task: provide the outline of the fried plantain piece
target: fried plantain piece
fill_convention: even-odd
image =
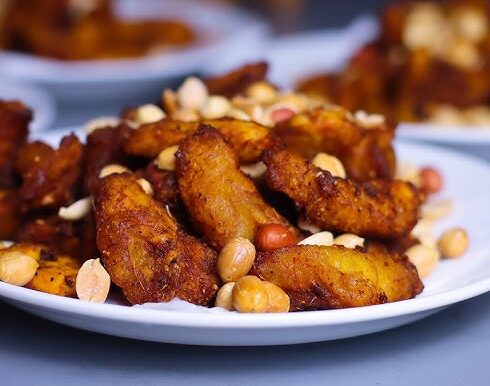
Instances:
[[[144,192],[134,177],[125,173],[111,175],[103,179],[95,201],[97,230],[97,245],[106,268],[115,284],[121,288],[128,301],[133,304],[149,302],[166,302],[176,297],[194,304],[208,305],[216,294],[219,282],[215,269],[217,254],[204,243],[184,232],[159,204]]]
[[[10,251],[15,251],[24,253],[32,257],[38,262],[39,266],[34,277],[25,287],[42,292],[67,297],[75,297],[76,293],[75,284],[78,271],[81,265],[78,260],[70,256],[56,253],[52,249],[40,244],[33,244],[22,243],[15,244],[8,248],[0,250],[0,254]]]
[[[33,141],[25,144],[20,150],[17,157],[15,164],[15,170],[19,175],[23,175],[28,172],[29,168],[34,164],[38,162],[43,158],[47,157],[54,152],[54,149],[49,145],[41,141]]]
[[[253,182],[240,171],[236,155],[220,134],[210,126],[203,125],[193,136],[187,138],[181,145],[176,154],[176,172],[182,199],[193,221],[214,248],[221,249],[231,237],[243,237],[253,241],[258,226],[271,223],[286,225],[296,235],[296,230],[272,207],[263,200]]]
[[[129,154],[151,158],[155,157],[164,149],[168,147],[180,144],[186,137],[196,132],[201,122],[183,122],[166,119],[157,122],[142,125],[136,130],[132,131],[124,146],[125,151]],[[257,123],[250,121],[243,121],[226,118],[213,120],[205,120],[201,123],[212,126],[216,129],[228,140],[230,144],[237,153],[241,163],[253,163],[258,161],[263,150],[270,147],[277,145],[279,141],[277,137],[270,133],[269,129]]]
[[[81,245],[77,227],[74,222],[64,220],[56,216],[47,216],[43,217],[37,217],[26,220],[17,235],[16,240],[22,243],[35,244],[40,244],[50,248],[57,253],[61,253],[76,257],[79,257]]]
[[[291,300],[291,310],[306,310],[355,307],[398,301],[413,298],[423,290],[423,285],[419,278],[415,267],[404,257],[379,252],[371,253],[357,249],[350,249],[340,246],[295,245],[267,252],[259,252],[254,263],[252,272],[262,279],[272,282],[284,290],[289,296]]]
[[[204,81],[210,93],[214,95],[222,95],[230,98],[243,92],[251,84],[265,79],[268,69],[268,64],[265,62],[257,62],[243,65],[243,66],[222,75],[205,79]]]
[[[321,228],[337,232],[348,232],[367,237],[390,239],[401,237],[408,234],[415,225],[417,221],[420,200],[418,191],[412,184],[397,180],[375,180],[364,183],[356,183],[346,179],[334,177],[327,171],[323,171],[301,157],[286,150],[270,150],[265,153],[263,159],[267,167],[266,177],[268,185],[273,189],[284,193],[294,200],[298,207],[303,210],[310,221]]]
[[[75,135],[71,134],[63,138],[58,149],[41,157],[29,167],[23,175],[23,184],[20,193],[22,204],[22,209],[25,211],[44,208],[56,208],[63,205],[69,204],[73,199],[78,187],[77,185],[82,175],[82,170],[83,146]]]
[[[11,189],[0,189],[0,240],[13,240],[16,233],[20,224],[21,217],[20,212],[20,202],[18,196],[18,191]]]
[[[281,122],[274,128],[274,132],[283,140],[289,149],[309,159],[313,158],[318,152],[325,152],[339,158],[344,165],[348,176],[357,181],[366,181],[378,178],[393,178],[395,171],[395,158],[391,142],[394,136],[394,124],[383,124],[369,129],[365,129],[356,124],[349,112],[339,107],[335,106],[330,108],[319,108],[297,115],[286,121]]]
[[[84,187],[85,192],[90,195],[95,195],[99,182],[99,174],[102,168],[108,164],[114,163],[118,164],[122,164],[128,159],[123,150],[123,143],[131,130],[126,124],[122,123],[116,127],[110,127],[100,128],[92,132],[87,138],[85,162]]]
[[[32,112],[23,103],[16,101],[5,101],[0,99],[0,188],[13,188],[16,184],[14,169],[14,164],[19,150],[26,141],[28,133],[28,125],[32,118]]]

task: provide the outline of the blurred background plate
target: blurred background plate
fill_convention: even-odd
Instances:
[[[404,122],[399,124],[397,131],[397,137],[412,140],[421,140],[452,145],[456,145],[460,144],[465,145],[490,145],[490,127],[480,126],[466,126],[446,125],[426,123],[408,123]]]
[[[189,48],[167,51],[163,53],[136,59],[86,61],[68,62],[6,51],[0,52],[0,76],[33,83],[43,87],[59,101],[65,104],[82,103],[98,103],[109,100],[116,100],[120,103],[136,103],[144,97],[159,95],[164,85],[177,77],[200,70],[205,63],[216,61],[231,47],[258,43],[267,32],[266,24],[259,19],[240,9],[218,4],[212,4],[191,0],[126,0],[116,2],[116,13],[125,18],[135,19],[168,18],[176,18],[188,23],[195,30],[198,37],[198,43]]]
[[[7,81],[2,79],[0,86],[0,99],[15,100],[23,101],[34,113],[34,119],[30,126],[30,131],[35,132],[50,129],[56,118],[56,109],[54,100],[50,95],[36,87],[16,82]]]

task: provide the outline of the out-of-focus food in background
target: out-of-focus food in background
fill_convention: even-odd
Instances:
[[[167,48],[187,46],[195,41],[196,37],[192,27],[181,21],[172,19],[136,20],[122,20],[112,11],[112,0],[27,0],[17,1],[1,0],[0,5],[0,48],[64,60],[108,59],[144,56],[153,52],[159,52]]]
[[[488,1],[478,0],[467,1],[459,0],[437,2],[405,2],[388,5],[379,16],[381,31],[377,40],[362,47],[352,58],[345,68],[339,72],[319,74],[303,80],[298,85],[298,90],[311,95],[319,96],[352,110],[362,109],[370,113],[381,113],[391,118],[402,121],[431,121],[435,123],[469,125],[490,125],[490,5]]]

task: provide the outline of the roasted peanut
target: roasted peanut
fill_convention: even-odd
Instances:
[[[100,259],[92,259],[86,261],[79,270],[76,280],[76,293],[80,300],[89,302],[104,303],[107,298],[109,292],[111,281],[109,275],[100,262]]]
[[[301,230],[309,232],[313,234],[317,233],[321,231],[321,229],[307,220],[303,217],[300,217],[297,225]]]
[[[111,164],[104,166],[101,170],[99,174],[99,178],[103,178],[108,176],[112,174],[117,174],[121,173],[130,172],[129,169],[121,165],[115,164]]]
[[[264,81],[260,81],[254,83],[247,87],[245,91],[245,95],[259,103],[264,103],[266,104],[274,102],[277,96],[277,90],[273,86],[268,83]]]
[[[223,282],[230,282],[235,281],[248,274],[254,262],[256,253],[254,245],[247,239],[240,237],[230,239],[220,252],[217,262],[217,270],[219,275]]]
[[[266,312],[269,306],[268,293],[262,281],[258,278],[254,276],[244,276],[237,281],[234,286],[232,291],[233,301],[233,305],[236,310],[243,313],[257,313]]]
[[[223,308],[232,311],[234,310],[233,301],[233,297],[232,292],[235,285],[235,282],[229,282],[225,284],[219,289],[215,302],[215,306]]]
[[[205,104],[201,107],[200,111],[200,115],[205,119],[216,119],[224,117],[227,113],[231,107],[231,104],[228,99],[222,96],[217,96],[213,95],[208,98]]]
[[[298,243],[298,245],[318,245],[329,246],[333,245],[334,241],[333,234],[330,232],[326,231],[322,231],[314,234],[306,238]]]
[[[188,109],[196,111],[203,107],[208,97],[208,91],[205,85],[199,78],[193,77],[188,77],[179,88],[177,91],[177,99],[179,103],[184,109]]]
[[[409,248],[405,253],[409,259],[415,266],[417,269],[418,273],[421,278],[425,278],[434,270],[438,263],[440,258],[440,254],[436,248],[421,244],[417,244]]]
[[[162,104],[167,114],[171,114],[177,110],[178,108],[178,103],[176,94],[173,90],[169,89],[165,89],[162,94]]]
[[[96,130],[102,128],[110,127],[114,127],[120,124],[121,120],[121,119],[117,117],[107,116],[103,116],[105,117],[101,117],[90,120],[85,124],[84,128],[84,132],[88,135],[95,131]]]
[[[232,118],[238,120],[246,121],[250,121],[251,119],[251,117],[246,113],[244,111],[233,107],[229,109],[226,115],[226,117]]]
[[[152,186],[149,181],[144,178],[141,178],[137,180],[138,184],[140,185],[147,195],[152,196],[153,196],[154,192]]]
[[[447,230],[442,234],[437,243],[439,250],[444,258],[453,258],[458,257],[464,254],[468,248],[469,244],[469,240],[467,232],[462,228],[453,228]]]
[[[8,251],[0,254],[0,281],[18,286],[24,286],[32,280],[36,273],[38,266],[38,262],[32,257],[26,254],[16,251]]]
[[[241,171],[252,178],[259,178],[264,175],[267,169],[266,165],[261,161],[257,162],[258,163],[247,165],[241,165],[240,168]]]
[[[166,148],[160,152],[155,162],[158,168],[162,170],[172,171],[175,170],[175,154],[179,148],[178,145],[174,145],[167,148]]]
[[[134,119],[136,123],[141,124],[145,124],[159,121],[167,117],[163,110],[159,107],[153,104],[146,104],[139,107],[136,111]]]
[[[349,233],[345,233],[338,236],[333,240],[333,244],[336,245],[341,245],[347,248],[353,249],[358,246],[362,247],[364,244],[365,239],[354,234]]]
[[[453,206],[452,201],[448,199],[434,202],[428,202],[421,206],[420,211],[420,218],[430,220],[435,220],[440,219],[447,216],[451,213]]]
[[[267,224],[259,227],[256,233],[255,238],[255,244],[259,250],[265,251],[283,247],[295,244],[296,241],[294,236],[291,232],[286,226],[278,224]]]
[[[199,121],[199,117],[197,113],[195,111],[187,109],[179,109],[172,113],[171,118],[178,121],[188,122],[192,122]]]
[[[354,113],[354,119],[357,124],[362,127],[368,129],[379,127],[385,123],[385,118],[383,115],[379,114],[368,114],[364,111],[363,110],[359,110]]]
[[[276,124],[283,121],[287,120],[293,117],[297,113],[295,109],[287,105],[277,104],[272,106],[267,110],[265,114],[269,119],[272,124]]]
[[[58,216],[64,220],[73,221],[77,221],[82,219],[89,214],[92,208],[92,197],[86,197],[75,202],[67,207],[60,207],[58,212]]]
[[[272,283],[267,281],[263,281],[263,284],[267,292],[268,298],[268,304],[266,312],[276,313],[285,312],[289,312],[290,306],[290,298],[281,288],[276,285]]]
[[[434,168],[430,167],[425,167],[420,170],[421,189],[427,193],[430,194],[438,192],[442,189],[443,185],[443,180],[442,176],[439,171]]]
[[[328,171],[332,176],[336,177],[345,178],[346,174],[345,169],[341,161],[337,158],[333,156],[326,153],[317,153],[311,162],[320,169]]]

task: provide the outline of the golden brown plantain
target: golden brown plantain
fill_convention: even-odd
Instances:
[[[415,267],[404,257],[381,252],[371,253],[355,249],[349,249],[342,246],[328,246],[297,245],[266,252],[259,252],[255,261],[252,272],[264,280],[270,281],[284,290],[291,297],[291,310],[303,310],[357,307],[391,302],[413,298],[423,290],[423,285],[419,278]]]
[[[20,203],[17,190],[13,189],[0,189],[0,240],[13,240],[21,222]]]
[[[24,253],[32,257],[38,262],[39,266],[34,277],[25,287],[42,292],[67,297],[75,297],[76,293],[75,286],[77,273],[80,267],[80,262],[76,259],[70,256],[56,253],[51,249],[45,246],[38,244],[15,244],[8,248],[0,250],[0,254],[11,251],[15,251]]]
[[[263,200],[253,182],[240,171],[238,161],[232,149],[218,132],[209,126],[202,126],[198,132],[184,141],[176,154],[176,172],[182,199],[193,221],[215,249],[221,249],[231,237],[243,237],[253,241],[257,229],[259,225],[272,223],[285,225],[296,235],[296,231],[288,222]]]
[[[186,137],[196,132],[201,122],[184,122],[167,119],[162,120],[154,123],[145,124],[133,131],[125,143],[124,148],[128,154],[153,158],[157,156],[162,150],[168,147],[180,144]],[[279,143],[279,139],[274,135],[270,133],[269,129],[257,123],[250,121],[243,121],[224,118],[213,120],[204,120],[202,123],[210,125],[219,131],[229,142],[238,155],[240,162],[246,164],[258,161],[263,150]]]
[[[266,178],[268,184],[272,189],[285,193],[303,210],[310,221],[321,228],[337,232],[348,232],[367,237],[390,239],[401,237],[408,234],[415,225],[417,221],[420,200],[418,191],[412,184],[397,180],[375,180],[364,183],[356,183],[346,179],[334,177],[327,171],[323,171],[301,157],[286,150],[271,150],[264,153],[264,162],[267,166]]]
[[[357,125],[349,112],[337,106],[329,108],[319,108],[297,115],[286,121],[281,122],[274,128],[274,132],[283,140],[289,149],[309,159],[313,158],[318,152],[325,152],[339,158],[344,165],[348,176],[357,181],[366,181],[377,178],[392,178],[395,171],[395,159],[391,142],[394,136],[394,126],[385,124],[369,129],[365,129]]]
[[[98,195],[95,201],[97,229],[97,245],[106,268],[113,282],[120,287],[130,303],[137,304],[148,302],[166,302],[176,297],[194,304],[208,305],[216,294],[219,282],[215,270],[217,254],[204,243],[184,232],[158,203],[145,193],[134,178],[129,173],[110,175],[101,181]]]
[[[29,210],[45,208],[54,208],[71,203],[78,187],[77,186],[82,174],[82,170],[83,146],[75,135],[71,134],[63,138],[58,149],[32,160],[32,163],[23,174],[23,183],[20,194],[23,210]]]

